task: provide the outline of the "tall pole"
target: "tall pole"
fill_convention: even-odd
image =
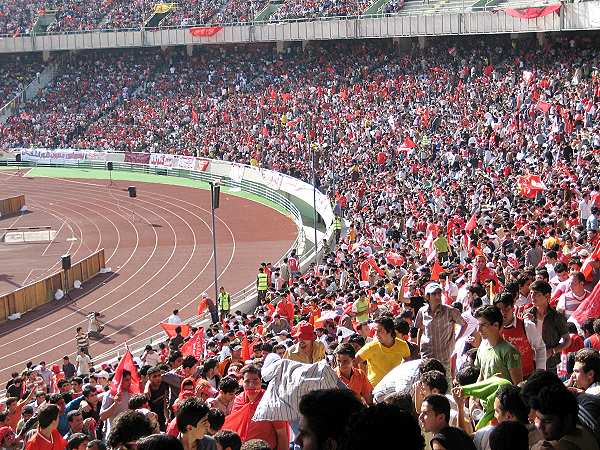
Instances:
[[[215,305],[217,305],[218,299],[218,291],[217,280],[218,276],[217,271],[217,258],[216,237],[215,214],[215,187],[213,182],[211,180],[210,184],[211,190],[211,205],[212,227],[212,235],[213,253],[214,275],[214,292],[215,294],[214,299]]]
[[[316,163],[315,152],[312,147],[311,140],[311,121],[309,115],[308,128],[308,133],[307,139],[309,151],[311,155],[312,176],[313,192],[313,216],[314,238],[315,264],[319,263],[318,262],[318,253],[317,222],[316,199]]]

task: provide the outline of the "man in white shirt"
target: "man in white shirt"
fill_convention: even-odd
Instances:
[[[76,359],[77,376],[82,376],[90,374],[90,369],[92,365],[92,359],[80,349]]]
[[[583,198],[579,202],[578,207],[579,211],[580,223],[585,224],[588,218],[591,214],[591,208],[593,204],[590,199],[590,195],[587,192],[583,194]]]
[[[183,322],[180,316],[179,315],[179,310],[177,309],[175,309],[171,315],[167,318],[166,323],[173,324],[180,324]]]

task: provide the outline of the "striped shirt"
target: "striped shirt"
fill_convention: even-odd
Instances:
[[[420,348],[422,358],[434,358],[446,365],[448,364],[455,347],[455,325],[464,326],[466,323],[462,317],[458,309],[441,303],[433,315],[429,305],[423,306],[418,312],[416,317],[415,326],[421,331]]]
[[[314,364],[305,364],[290,360],[282,359],[272,364],[267,368],[263,369],[262,374],[263,380],[269,383],[267,388],[257,407],[253,417],[253,421],[285,421],[292,422],[301,418],[298,407],[301,397],[309,392],[320,389],[342,388],[346,389],[345,385],[339,380],[334,370],[323,360]]]
[[[88,347],[89,346],[89,342],[88,335],[85,333],[78,333],[76,336],[76,343],[78,348]]]
[[[573,314],[580,304],[580,303],[584,301],[588,295],[588,293],[586,290],[581,297],[576,296],[571,290],[569,290],[561,295],[558,300],[557,305],[557,310],[565,315],[567,319]]]

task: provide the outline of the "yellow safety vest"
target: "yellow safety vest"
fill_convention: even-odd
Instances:
[[[266,274],[264,273],[259,273],[257,276],[258,283],[257,286],[257,290],[260,291],[266,291],[268,288],[268,278]]]
[[[334,229],[337,230],[341,230],[342,228],[342,223],[341,219],[337,218],[334,221]]]
[[[226,310],[226,311],[230,309],[230,297],[229,293],[219,293],[219,308],[222,310]]]

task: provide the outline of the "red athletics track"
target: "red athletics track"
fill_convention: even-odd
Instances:
[[[58,269],[58,256],[71,246],[72,261],[78,261],[99,248],[105,248],[107,265],[113,272],[86,283],[87,293],[83,296],[73,290],[73,303],[65,300],[46,305],[16,321],[0,324],[0,386],[4,386],[11,373],[23,369],[27,361],[37,362],[44,360],[49,364],[75,352],[75,330],[77,326],[87,327],[86,314],[92,311],[103,312],[106,325],[101,341],[92,341],[90,351],[92,356],[101,354],[126,341],[138,341],[160,331],[158,323],[166,318],[176,306],[180,308],[182,317],[195,314],[197,296],[203,291],[214,292],[212,286],[213,274],[210,203],[210,192],[187,187],[119,181],[110,190],[103,180],[71,180],[48,178],[29,178],[2,171],[0,175],[0,198],[17,194],[25,194],[28,208],[64,224],[56,238],[46,251],[57,258],[54,270]],[[222,193],[220,207],[217,211],[217,240],[219,283],[233,294],[255,279],[258,264],[263,261],[277,261],[289,248],[298,233],[295,224],[270,207]],[[15,260],[7,261],[0,252],[0,274],[9,272]],[[130,200],[126,189],[130,183],[137,187],[138,197]],[[18,221],[17,226],[29,225],[30,213]],[[0,227],[10,224],[15,218],[0,219]],[[28,279],[41,278],[41,270]],[[36,268],[36,261],[30,261],[30,268]]]

